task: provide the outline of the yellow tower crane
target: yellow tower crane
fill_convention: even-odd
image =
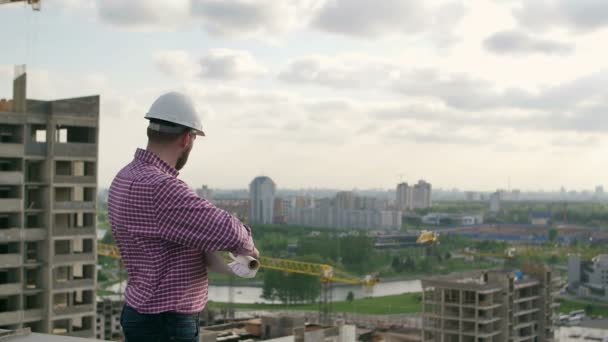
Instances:
[[[418,237],[416,243],[421,244],[434,244],[439,243],[439,237],[438,233],[431,231],[423,230]]]
[[[339,270],[330,265],[273,258],[263,257],[259,259],[261,268],[295,274],[300,274],[313,276],[319,278],[321,285],[321,299],[319,303],[319,318],[320,322],[325,324],[329,323],[329,317],[331,312],[332,294],[332,283],[338,283],[364,286],[365,292],[371,294],[372,289],[380,280],[374,275],[368,275],[362,278],[356,277]],[[120,259],[120,254],[117,246],[98,243],[97,248],[97,254],[117,259]]]

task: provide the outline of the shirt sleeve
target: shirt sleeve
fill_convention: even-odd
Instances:
[[[254,245],[251,235],[250,229],[229,213],[216,207],[205,199],[199,197],[184,183],[177,179],[168,179],[155,188],[154,205],[156,212],[156,219],[160,236],[163,239],[204,251],[229,251],[240,254],[246,254],[253,251]]]

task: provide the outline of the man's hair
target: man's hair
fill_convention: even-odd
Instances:
[[[150,142],[157,144],[167,144],[175,142],[179,137],[190,129],[187,127],[176,124],[162,120],[155,119],[151,119],[150,122],[166,126],[174,127],[183,128],[180,132],[176,133],[162,132],[154,130],[149,127],[147,129],[147,136]]]

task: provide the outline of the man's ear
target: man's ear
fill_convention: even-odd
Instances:
[[[179,136],[179,146],[182,148],[186,148],[188,145],[190,133],[191,132],[187,131]]]

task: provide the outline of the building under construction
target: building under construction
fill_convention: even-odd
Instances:
[[[422,280],[423,294],[423,341],[444,342],[503,342],[507,341],[518,342],[529,341],[540,342],[553,341],[553,323],[555,304],[554,299],[561,280],[547,267],[529,267],[522,271],[513,272],[501,271],[489,271],[428,278]]]
[[[34,332],[52,333],[83,337],[95,337],[96,242],[96,209],[99,103],[99,96],[50,101],[26,100],[26,76],[24,67],[18,67],[16,73],[12,100],[0,100],[0,329],[30,328]]]

